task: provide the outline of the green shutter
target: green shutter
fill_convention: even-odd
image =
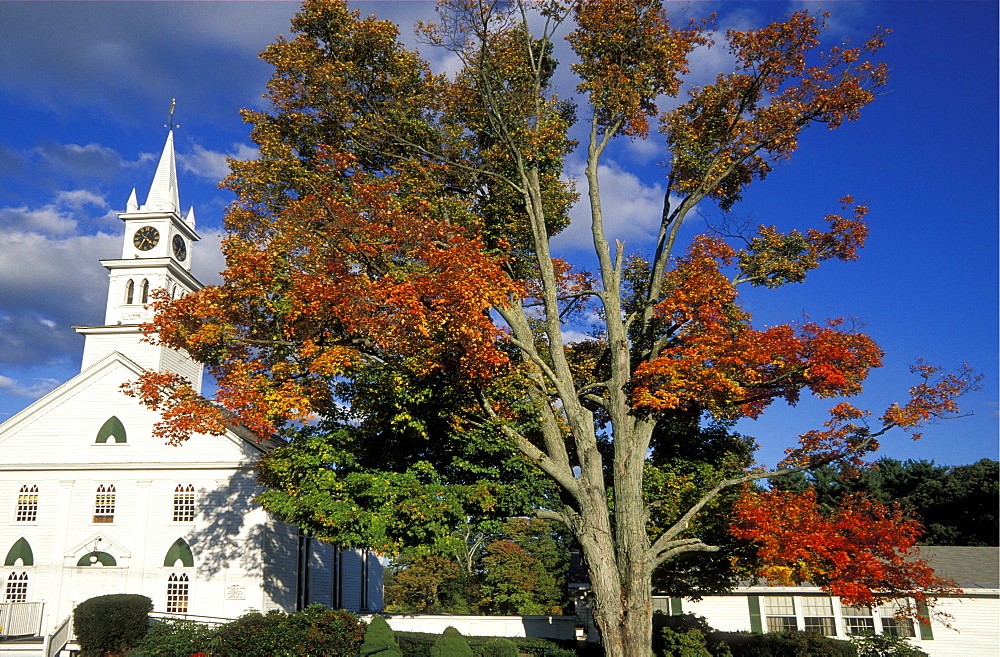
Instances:
[[[76,565],[81,567],[88,566],[86,567],[92,566],[91,557],[96,556],[98,562],[102,564],[102,566],[116,566],[117,564],[113,556],[105,552],[96,551],[85,554]]]
[[[763,633],[763,627],[760,606],[759,595],[748,595],[748,600],[751,625],[751,631],[755,633]]]
[[[680,615],[683,613],[682,608],[682,597],[671,597],[669,600],[670,615]]]
[[[929,624],[930,620],[930,616],[928,607],[925,601],[919,600],[917,601],[918,609],[918,613],[924,618],[928,620],[928,625],[922,622],[918,622],[920,633],[921,640],[933,640],[933,634],[931,625]]]
[[[16,541],[7,554],[4,564],[6,566],[13,566],[20,557],[24,566],[33,566],[33,554],[29,544],[25,538],[21,537]]]
[[[194,566],[193,561],[193,556],[190,547],[181,537],[172,544],[167,553],[164,562],[164,567],[170,568],[174,567],[175,562],[179,559],[182,561],[182,565],[189,568]]]
[[[109,437],[113,436],[116,443],[126,443],[126,434],[124,426],[116,416],[112,416],[103,424],[98,433],[96,443],[107,443]]]

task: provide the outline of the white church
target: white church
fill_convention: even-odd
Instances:
[[[181,217],[173,138],[170,130],[145,204],[138,205],[134,189],[123,214],[124,234],[121,258],[101,260],[110,277],[104,325],[73,327],[86,338],[80,373],[0,425],[0,515],[1,586],[0,612],[21,607],[28,633],[4,626],[0,634],[47,633],[71,614],[73,606],[93,596],[111,593],[139,593],[152,599],[155,612],[232,619],[250,610],[295,610],[313,602],[355,611],[379,611],[382,604],[381,564],[375,554],[360,550],[340,550],[302,534],[294,527],[274,519],[253,501],[260,491],[253,465],[274,444],[258,443],[235,429],[224,436],[195,435],[182,446],[169,446],[150,435],[159,416],[119,390],[145,370],[176,371],[200,388],[203,368],[184,353],[144,342],[138,325],[151,319],[146,305],[153,290],[166,289],[177,297],[202,287],[190,271],[197,236],[193,210]]]

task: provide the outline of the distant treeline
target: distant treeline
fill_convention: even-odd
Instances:
[[[801,490],[809,486],[815,486],[819,502],[830,506],[844,493],[866,493],[882,502],[899,502],[911,508],[923,523],[926,533],[919,543],[928,545],[997,546],[1000,542],[1000,525],[997,518],[1000,505],[1000,462],[986,458],[969,465],[947,466],[924,460],[908,460],[904,462],[889,458],[881,458],[874,468],[852,472],[831,465],[808,473],[795,475],[770,482],[773,488],[788,490]]]

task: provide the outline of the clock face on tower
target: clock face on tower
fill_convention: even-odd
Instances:
[[[151,249],[156,246],[159,240],[159,232],[154,226],[143,226],[136,231],[133,240],[135,247],[142,251],[146,251]]]
[[[173,237],[172,244],[173,252],[178,261],[184,262],[186,256],[186,245],[184,240],[180,235],[176,235]]]

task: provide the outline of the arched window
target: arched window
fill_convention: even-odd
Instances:
[[[76,564],[79,567],[90,567],[113,566],[118,565],[115,559],[110,553],[99,551],[93,551],[82,556]]]
[[[96,443],[106,444],[109,438],[113,437],[115,443],[126,443],[127,441],[125,429],[121,421],[115,416],[111,416],[100,428],[96,439]]]
[[[149,291],[149,283],[147,279],[143,279],[141,286],[141,299],[140,303],[144,304],[148,303]]]
[[[8,602],[22,602],[27,600],[28,577],[27,572],[16,573],[12,572],[7,579],[5,594],[5,600]]]
[[[98,486],[96,493],[93,520],[94,523],[112,523],[114,520],[116,491],[114,484],[102,485]]]
[[[22,566],[33,566],[33,553],[29,544],[25,538],[21,536],[14,544],[8,552],[4,561],[4,565],[17,567]]]
[[[18,497],[15,517],[15,521],[20,522],[35,522],[37,518],[38,500],[38,489],[37,485],[23,485],[20,490]]]
[[[169,568],[190,568],[194,566],[193,561],[193,555],[190,548],[183,538],[178,538],[171,546],[168,550],[164,560],[164,567]]]
[[[186,573],[172,573],[168,578],[167,586],[166,605],[166,609],[167,613],[186,613],[188,609],[189,595],[189,579]]]
[[[189,484],[188,485],[178,484],[175,489],[173,499],[173,521],[178,522],[193,522],[195,515],[195,494],[193,485]]]
[[[132,304],[134,300],[135,285],[133,280],[129,279],[126,285],[125,296],[125,304]]]

